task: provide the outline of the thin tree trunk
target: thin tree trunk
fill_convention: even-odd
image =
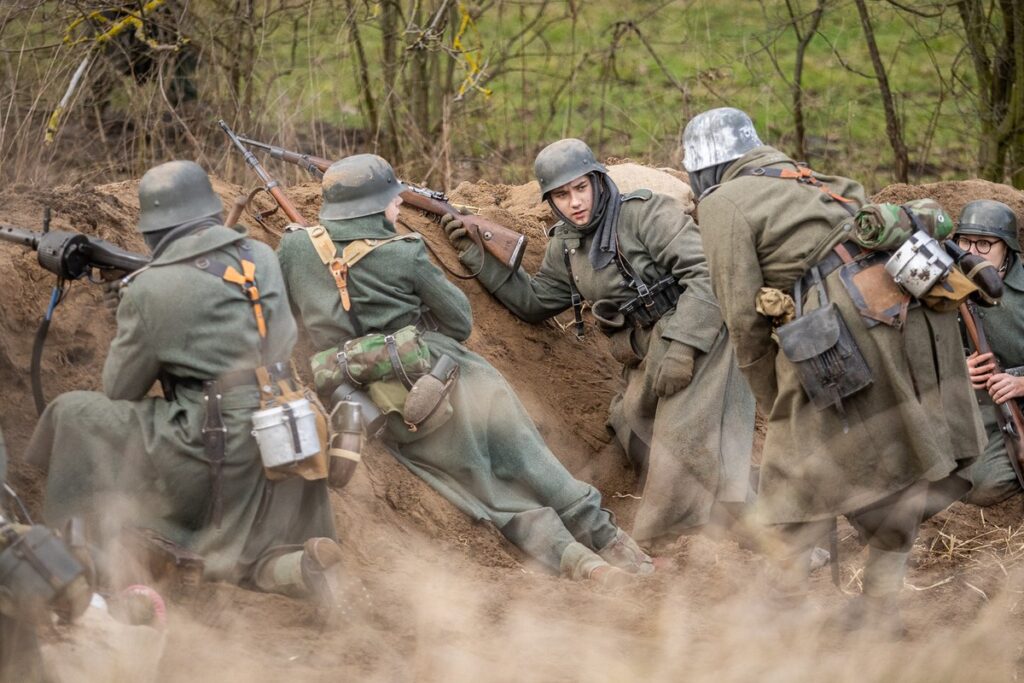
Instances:
[[[795,57],[794,76],[791,92],[795,133],[796,139],[795,151],[797,160],[807,160],[808,156],[806,145],[806,127],[804,113],[804,92],[802,86],[802,79],[807,48],[815,35],[819,26],[824,12],[826,0],[818,0],[815,10],[811,14],[810,26],[801,34],[800,18],[789,1],[787,0],[787,8],[793,22],[794,32],[798,40]]]
[[[363,105],[367,119],[368,128],[376,134],[379,126],[377,107],[370,81],[368,64],[359,29],[356,11],[353,0],[346,0],[346,8],[351,22],[349,34],[355,48],[357,77],[359,81],[363,97]]]
[[[860,17],[866,41],[882,99],[886,120],[886,129],[889,140],[894,153],[895,177],[898,182],[906,183],[909,179],[909,163],[908,152],[901,128],[887,74],[875,38],[872,23],[864,0],[855,0]]]

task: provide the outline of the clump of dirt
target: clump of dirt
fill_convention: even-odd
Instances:
[[[334,680],[340,676],[375,681],[414,680],[751,680],[769,670],[788,680],[827,676],[836,680],[953,679],[977,675],[974,662],[983,660],[992,679],[1020,674],[1021,662],[1011,636],[1023,626],[1017,601],[1024,555],[1019,498],[983,511],[958,504],[928,523],[916,548],[903,603],[911,640],[901,643],[879,643],[845,635],[830,626],[848,596],[859,591],[863,552],[851,528],[841,525],[841,591],[830,586],[827,570],[812,577],[811,601],[821,609],[784,613],[765,602],[758,557],[731,541],[688,535],[663,548],[672,565],[651,579],[619,590],[566,581],[536,570],[490,526],[473,523],[379,447],[374,447],[349,486],[331,498],[349,570],[362,576],[376,603],[371,611],[325,628],[308,604],[219,584],[204,585],[198,601],[171,605],[171,624],[161,666],[162,680]],[[477,324],[467,345],[494,364],[512,384],[554,452],[579,477],[595,483],[627,529],[633,515],[635,476],[604,426],[607,404],[619,385],[619,370],[598,333],[579,343],[567,329],[568,318],[528,326],[511,315],[475,280],[452,279],[469,297]],[[38,509],[41,477],[18,462],[35,422],[27,371],[33,333],[54,281],[22,247],[0,242],[0,400],[0,419],[15,461],[14,482]],[[135,181],[94,187],[11,188],[0,193],[0,222],[36,228],[44,204],[55,209],[54,229],[74,229],[141,252],[144,244],[134,230],[138,212]],[[76,283],[56,313],[42,369],[48,397],[72,389],[96,389],[115,320],[101,305],[98,288]],[[552,218],[535,185],[462,184],[451,194],[454,202],[470,205],[530,238],[524,264],[531,272],[539,264]],[[1024,202],[995,185],[970,181],[921,187],[892,186],[875,197],[889,202],[934,195],[953,214],[969,199],[995,196],[1021,212]],[[400,228],[420,231],[440,264],[464,272],[435,219],[404,209]],[[317,219],[320,185],[310,181],[287,190],[307,221]],[[287,221],[278,213],[259,224],[249,215],[241,220],[253,236],[274,246]],[[217,180],[214,185],[228,207],[242,188]],[[973,657],[957,657],[952,643],[962,643]],[[263,196],[255,208],[270,209]]]

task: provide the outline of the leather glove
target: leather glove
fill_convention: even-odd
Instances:
[[[445,232],[450,242],[459,252],[463,252],[469,249],[474,243],[460,217],[452,214],[445,214],[441,220],[441,225]]]
[[[123,292],[123,288],[121,280],[112,280],[103,284],[102,301],[105,308],[116,316],[117,312]]]
[[[693,379],[696,349],[688,345],[677,341],[672,341],[669,346],[659,365],[654,384],[655,393],[660,397],[670,396],[687,387]]]

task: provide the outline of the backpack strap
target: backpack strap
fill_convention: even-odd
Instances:
[[[806,165],[798,164],[796,170],[764,167],[743,170],[737,175],[744,176],[757,176],[790,179],[816,188],[841,205],[851,216],[855,214],[854,200],[844,197],[833,192],[814,175],[812,170]]]
[[[267,328],[259,291],[255,280],[256,266],[253,260],[251,246],[245,241],[238,243],[238,248],[241,272],[233,266],[204,256],[198,258],[192,263],[199,269],[212,274],[230,283],[238,285],[251,303],[262,347],[267,335]]]
[[[582,309],[583,299],[575,284],[575,279],[571,264],[570,252],[568,247],[563,244],[563,254],[564,262],[568,275],[568,280],[570,292],[570,297],[575,326],[575,333],[578,340],[583,340],[585,335],[585,329],[582,314]]]
[[[352,308],[348,288],[348,272],[351,267],[379,246],[402,240],[416,240],[421,238],[416,234],[404,234],[381,240],[371,239],[360,239],[349,242],[342,250],[342,255],[338,257],[338,247],[324,226],[303,227],[320,259],[327,267],[335,281],[343,309],[347,312]]]

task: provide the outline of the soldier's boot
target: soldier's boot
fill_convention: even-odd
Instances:
[[[869,546],[869,552],[864,571],[863,594],[850,601],[845,610],[843,627],[849,631],[864,629],[881,638],[892,639],[903,638],[907,633],[900,615],[899,606],[899,598],[905,576],[908,553],[901,551],[888,551]]]
[[[609,564],[629,573],[644,576],[652,574],[656,571],[655,561],[639,547],[635,540],[619,528],[614,538],[602,548],[597,550],[597,554]]]
[[[254,582],[259,589],[315,602],[325,619],[357,615],[359,611],[368,612],[372,607],[372,601],[368,591],[357,575],[342,569],[343,552],[337,543],[330,538],[319,537],[306,540],[302,550],[280,555],[263,562],[255,573]]]
[[[613,566],[591,550],[579,542],[573,542],[568,545],[562,554],[560,564],[560,571],[562,575],[572,580],[593,580],[602,585],[613,587],[619,587],[629,585],[635,581],[634,575]]]

